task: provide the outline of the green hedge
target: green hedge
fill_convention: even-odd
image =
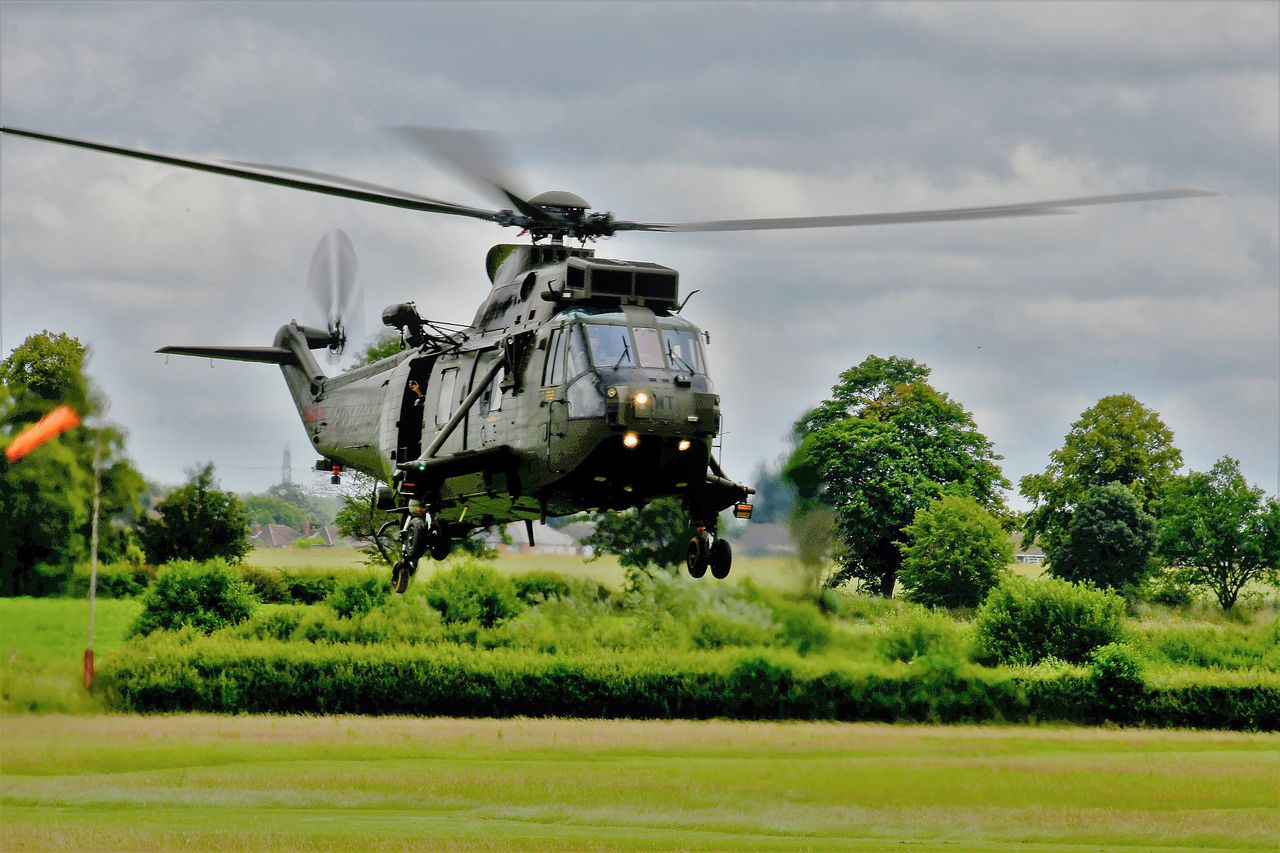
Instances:
[[[778,719],[952,722],[1002,721],[1133,722],[1161,726],[1275,730],[1280,727],[1280,678],[1258,673],[1196,673],[1194,680],[1177,677],[1147,681],[1133,702],[1119,709],[1101,693],[1088,673],[1078,668],[1010,670],[913,664],[845,665],[781,650],[666,654],[655,652],[581,656],[555,656],[520,650],[480,650],[455,646],[365,646],[220,639],[200,640],[189,635],[159,635],[102,659],[94,686],[114,709],[148,712],[178,711],[585,717]]]

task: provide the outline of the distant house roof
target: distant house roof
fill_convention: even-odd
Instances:
[[[284,525],[274,524],[269,524],[263,526],[249,538],[250,544],[256,547],[285,547],[301,536],[300,532]]]

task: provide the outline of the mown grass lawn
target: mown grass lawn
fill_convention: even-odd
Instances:
[[[909,843],[929,849],[1106,849],[1273,848],[1280,833],[1280,740],[1275,735],[1028,727],[951,727],[767,723],[175,716],[152,717],[40,715],[0,717],[0,848],[127,849],[513,848],[884,848]]]

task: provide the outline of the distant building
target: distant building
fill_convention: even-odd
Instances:
[[[1038,544],[1034,542],[1026,548],[1022,547],[1022,533],[1016,532],[1008,536],[1014,550],[1014,560],[1015,564],[1034,565],[1042,565],[1046,560],[1045,554]]]
[[[251,532],[249,542],[253,547],[272,548],[288,547],[303,534],[298,531],[285,525],[274,524],[260,525],[255,525]]]
[[[543,524],[534,524],[534,544],[530,546],[525,522],[514,522],[506,526],[505,531],[511,543],[502,542],[502,537],[495,531],[486,531],[482,537],[488,546],[496,549],[499,553],[574,556],[592,556],[592,549],[581,544],[578,538],[568,534],[565,530],[559,530]]]
[[[299,531],[285,525],[270,524],[253,527],[248,541],[252,547],[269,548],[289,547],[298,539],[303,538],[320,539],[314,547],[354,547],[356,543],[342,537],[337,527],[333,525],[321,526],[304,525],[303,531]]]

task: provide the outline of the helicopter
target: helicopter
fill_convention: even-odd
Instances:
[[[754,489],[729,477],[712,452],[721,431],[720,400],[706,364],[709,335],[682,315],[679,271],[655,263],[601,258],[586,244],[627,231],[679,233],[841,227],[1056,215],[1081,207],[1210,196],[1216,193],[1184,188],[985,206],[886,213],[662,223],[621,220],[565,190],[527,196],[506,177],[489,136],[472,131],[417,127],[398,128],[405,138],[499,200],[498,210],[467,206],[309,169],[239,161],[207,162],[11,127],[0,127],[0,133],[409,210],[465,217],[521,229],[531,243],[494,245],[485,258],[490,290],[466,326],[425,319],[411,301],[391,305],[382,311],[382,322],[402,336],[402,351],[337,375],[327,375],[312,353],[321,349],[340,356],[347,342],[345,325],[356,300],[356,258],[351,241],[339,230],[324,236],[313,256],[308,282],[328,314],[325,329],[287,322],[267,347],[165,346],[157,352],[278,365],[310,440],[335,484],[347,469],[375,477],[374,506],[398,515],[377,536],[394,526],[402,548],[390,581],[395,592],[405,592],[423,556],[443,560],[461,538],[480,528],[522,520],[532,544],[534,521],[586,510],[626,510],[666,496],[680,498],[693,531],[685,557],[689,575],[725,579],[732,568],[732,548],[717,528],[723,510],[750,519]]]

